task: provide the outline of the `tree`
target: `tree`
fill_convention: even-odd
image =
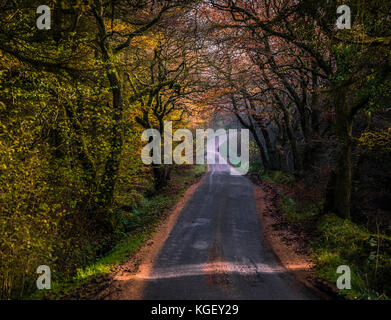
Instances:
[[[373,95],[373,86],[374,82],[380,85],[389,77],[389,63],[387,50],[374,51],[373,46],[387,48],[389,44],[385,29],[381,27],[370,27],[374,21],[357,22],[356,29],[352,31],[351,35],[358,34],[357,30],[366,29],[371,33],[373,47],[369,46],[363,46],[359,39],[342,42],[345,36],[340,36],[341,32],[334,29],[334,4],[326,4],[316,1],[310,3],[305,1],[287,2],[274,1],[270,2],[230,1],[211,1],[212,6],[231,15],[232,21],[222,27],[233,29],[246,29],[251,33],[259,35],[259,39],[263,39],[273,37],[285,43],[305,57],[308,61],[295,68],[312,77],[312,86],[316,84],[329,87],[336,115],[336,133],[338,140],[338,153],[334,177],[330,180],[333,191],[328,193],[333,197],[328,199],[326,209],[333,211],[343,218],[350,218],[350,206],[352,166],[352,125],[358,112],[366,108]],[[270,58],[274,71],[296,102],[299,110],[302,110],[302,126],[305,133],[310,127],[306,111],[300,104],[300,99],[295,98],[294,90],[289,90],[291,85],[284,80],[274,62],[274,58]],[[360,13],[365,11],[373,13],[377,4],[373,3],[362,6],[358,1],[350,1],[349,4]],[[369,16],[377,21],[381,21],[387,26],[387,11],[381,10],[378,14]],[[375,57],[375,64],[368,64],[368,56]],[[366,43],[372,43],[365,35]],[[313,100],[317,99],[316,95]]]

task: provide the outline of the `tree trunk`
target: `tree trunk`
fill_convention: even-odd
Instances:
[[[275,95],[276,100],[281,110],[282,110],[285,124],[287,133],[290,143],[292,151],[294,164],[293,166],[295,171],[301,172],[302,168],[302,160],[300,155],[299,154],[297,146],[297,140],[291,124],[289,111],[288,109],[277,95]]]
[[[260,152],[261,156],[262,163],[265,169],[270,169],[269,155],[267,153],[253,125],[250,125],[246,124],[239,114],[235,113],[235,114],[237,118],[243,126],[249,130],[252,134],[254,138]]]
[[[266,145],[266,149],[268,150],[269,156],[270,166],[272,170],[281,170],[281,163],[278,151],[272,143],[271,140],[269,133],[267,129],[263,127],[262,129],[261,127],[261,131],[264,137]]]
[[[346,97],[341,88],[336,95],[336,125],[338,141],[338,154],[336,166],[334,172],[335,175],[332,188],[334,192],[329,192],[328,197],[332,196],[334,199],[326,199],[326,203],[330,204],[327,209],[329,209],[340,217],[346,219],[350,219],[350,207],[351,203],[352,181],[352,130],[353,118],[347,105],[346,104]]]
[[[115,184],[116,184],[123,146],[123,133],[120,125],[123,115],[123,106],[122,95],[120,87],[120,82],[115,72],[116,71],[109,71],[108,76],[109,82],[113,89],[112,90],[113,99],[112,106],[114,111],[112,129],[110,135],[110,152],[107,160],[105,166],[104,174],[102,180],[101,198],[105,206],[112,204],[114,194]]]
[[[102,54],[102,61],[105,65],[107,75],[107,79],[111,89],[112,95],[112,102],[113,118],[112,127],[109,138],[110,147],[110,151],[106,162],[99,192],[102,206],[105,207],[112,205],[114,194],[115,185],[117,180],[123,146],[123,137],[124,133],[120,124],[123,118],[123,105],[122,86],[121,81],[114,64],[111,62],[112,56],[111,57],[112,51],[107,41],[107,36],[102,16],[99,16],[96,12],[96,17],[99,29],[99,41],[98,41]]]
[[[153,174],[154,178],[154,182],[155,192],[157,192],[167,185],[168,181],[170,178],[171,169],[169,166],[163,165],[154,165],[152,169]]]
[[[249,129],[251,133],[252,133],[259,150],[261,155],[263,166],[264,164],[265,169],[271,169],[270,161],[270,157],[267,148],[265,148],[258,135],[255,128],[254,127],[250,127]]]

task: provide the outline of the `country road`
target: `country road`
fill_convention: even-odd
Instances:
[[[192,198],[182,212],[176,224],[158,256],[143,294],[143,299],[312,299],[316,298],[309,290],[299,285],[287,271],[279,264],[271,251],[266,246],[263,241],[261,224],[257,215],[251,182],[243,177],[229,175],[229,165],[211,165],[206,178],[196,191]]]
[[[228,299],[318,299],[314,293],[297,282],[293,277],[279,262],[268,246],[264,243],[261,223],[257,213],[253,185],[246,177],[230,175],[231,167],[227,164],[209,165],[209,171],[180,213],[178,218],[167,238],[151,261],[147,271],[140,272],[130,278],[124,277],[120,279],[123,284],[120,294],[110,298],[121,299],[132,299],[136,297],[129,291],[136,290],[138,299]],[[216,157],[221,158],[220,154],[216,152]]]
[[[177,222],[159,253],[150,273],[143,295],[143,299],[312,299],[317,298],[314,294],[296,282],[293,278],[276,259],[274,255],[263,241],[262,228],[257,214],[252,183],[246,177],[230,175],[230,166],[226,164],[209,165],[209,172],[181,213]],[[221,157],[218,153],[217,157],[221,161]]]
[[[277,300],[278,309],[294,314],[293,308],[280,308],[281,300],[391,300],[391,0],[368,1],[293,0],[63,0],[59,1],[0,0],[0,301],[51,300],[126,301],[129,316],[142,319],[178,316],[178,308],[192,305],[193,312],[213,301],[223,301],[214,306],[253,305],[246,310],[265,316],[261,300]],[[235,313],[213,307],[204,315]],[[145,317],[136,317],[136,311],[145,312]]]

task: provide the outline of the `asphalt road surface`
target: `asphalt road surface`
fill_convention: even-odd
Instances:
[[[248,179],[242,176],[230,175],[230,166],[226,164],[210,165],[206,177],[183,209],[174,227],[159,253],[149,276],[143,295],[143,299],[302,299],[316,299],[315,294],[297,282],[290,273],[286,271],[263,241],[262,228],[257,213],[252,184]]]

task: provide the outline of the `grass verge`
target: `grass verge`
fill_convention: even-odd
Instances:
[[[391,291],[391,238],[382,235],[370,233],[364,226],[358,225],[350,221],[342,219],[332,214],[328,214],[319,218],[317,226],[320,233],[320,237],[310,245],[314,252],[314,260],[317,267],[316,269],[319,276],[335,284],[340,274],[336,273],[337,268],[342,265],[349,266],[351,273],[351,289],[347,290],[341,290],[340,293],[354,299],[389,299],[389,295]]]
[[[389,300],[391,295],[391,238],[385,235],[371,232],[366,226],[357,224],[351,221],[342,219],[333,214],[322,215],[319,204],[300,196],[295,199],[281,191],[278,196],[277,205],[283,211],[287,222],[303,228],[316,225],[316,238],[308,245],[313,253],[312,258],[316,265],[315,272],[317,276],[331,283],[336,284],[337,280],[342,274],[337,273],[337,267],[344,265],[350,267],[351,279],[351,289],[340,290],[339,294],[351,299]],[[259,174],[262,180],[280,187],[279,190],[292,190],[289,194],[297,192],[297,186],[293,178],[283,172],[260,172]]]

